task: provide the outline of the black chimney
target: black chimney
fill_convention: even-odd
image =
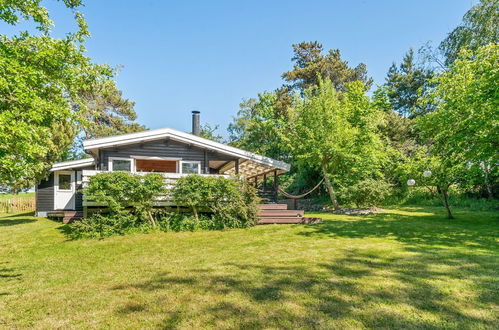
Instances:
[[[200,136],[200,112],[198,111],[192,111],[192,134],[198,136]]]

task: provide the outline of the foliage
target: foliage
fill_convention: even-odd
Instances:
[[[9,38],[0,35],[0,185],[6,185],[16,188],[29,187],[42,178],[53,162],[57,161],[71,144],[76,133],[78,117],[72,110],[70,103],[84,107],[84,103],[80,95],[81,91],[89,88],[98,81],[109,79],[113,74],[113,70],[107,66],[94,65],[88,57],[84,56],[77,45],[68,39],[58,40],[46,36],[34,37],[23,33],[21,36]]]
[[[427,104],[423,108],[420,99],[426,93],[430,87],[430,81],[434,74],[432,70],[419,66],[414,63],[414,53],[411,48],[404,58],[402,63],[398,67],[393,63],[388,72],[386,80],[387,95],[393,110],[403,116],[414,117],[428,112],[432,110],[431,104]]]
[[[357,208],[364,207],[378,206],[391,194],[391,185],[383,180],[365,179],[348,186],[340,188],[339,194],[341,199],[346,202],[355,204]]]
[[[122,234],[131,228],[136,227],[148,222],[155,228],[156,222],[152,214],[153,204],[155,200],[165,194],[164,180],[163,176],[159,174],[151,173],[144,175],[132,174],[125,172],[103,172],[91,177],[87,187],[83,191],[85,198],[97,202],[98,204],[107,206],[106,213],[95,214],[80,222],[74,223],[74,231],[75,235],[87,235],[98,234],[101,236],[108,236],[112,234]]]
[[[451,180],[455,183],[459,182],[463,183],[476,181],[478,171],[484,179],[483,183],[487,189],[489,197],[493,197],[493,186],[497,185],[499,156],[498,151],[499,131],[499,93],[497,89],[497,82],[499,78],[499,47],[494,44],[479,49],[476,53],[462,52],[462,58],[456,60],[447,71],[436,78],[437,86],[428,97],[428,102],[436,103],[436,111],[419,119],[418,124],[430,147],[430,151],[435,157],[439,157],[448,170],[460,174]]]
[[[212,126],[208,123],[206,123],[201,125],[200,130],[200,136],[202,137],[216,142],[223,143],[223,137],[217,133],[218,128],[219,130],[219,125]]]
[[[89,36],[86,22],[78,9],[83,3],[79,0],[63,0],[64,5],[72,11],[79,30],[74,33],[67,33],[63,39],[55,39],[50,36],[50,28],[53,24],[46,8],[41,5],[39,0],[31,1],[8,0],[0,2],[0,20],[14,25],[23,20],[32,20],[42,33],[36,36],[24,31],[12,37],[0,36],[0,185],[7,185],[16,190],[32,186],[46,176],[48,170],[54,162],[70,157],[77,157],[82,153],[77,141],[71,152],[67,150],[82,130],[89,136],[93,137],[142,129],[139,125],[126,122],[135,119],[132,102],[123,100],[112,79],[117,71],[108,66],[94,64],[85,54],[84,39]]]
[[[41,0],[32,0],[28,1],[16,0],[3,0],[0,4],[0,20],[1,20],[11,25],[17,25],[22,20],[33,20],[36,24],[37,29],[47,35],[50,33],[50,29],[54,24],[50,18],[48,10],[40,4]],[[83,5],[82,0],[63,0],[64,6],[73,11],[74,17],[79,29],[77,33],[73,35],[81,41],[83,37],[88,37],[89,33],[87,28],[87,24],[80,12],[75,9]]]
[[[333,85],[336,90],[346,90],[346,83],[356,81],[362,81],[367,89],[372,85],[372,79],[368,78],[365,64],[362,63],[354,68],[350,68],[347,62],[341,59],[341,55],[338,49],[330,49],[327,54],[323,54],[323,45],[316,41],[314,42],[303,42],[292,45],[294,54],[292,60],[295,64],[292,70],[285,73],[282,76],[285,80],[292,83],[292,87],[300,89],[302,91],[319,84],[319,79],[325,80],[328,79]]]
[[[419,121],[420,125],[425,137],[431,140],[432,148],[436,153],[444,154],[448,157],[462,157],[463,161],[479,162],[484,161],[493,164],[497,164],[499,160],[498,148],[499,134],[499,91],[496,86],[499,79],[499,46],[495,44],[481,48],[474,54],[467,52],[462,52],[462,58],[456,60],[449,70],[436,78],[437,86],[427,98],[427,102],[436,103],[436,110]]]
[[[246,180],[242,179],[236,180],[213,176],[205,177],[197,175],[191,175],[180,178],[172,189],[172,194],[175,205],[180,206],[186,206],[191,210],[197,223],[201,223],[200,212],[212,214],[213,225],[213,229],[240,228],[251,226],[256,223],[258,216],[258,210],[257,205],[259,200],[256,194],[256,190]]]
[[[283,138],[293,150],[297,161],[312,164],[322,172],[334,208],[338,208],[335,189],[342,183],[351,184],[359,180],[380,175],[380,166],[383,161],[384,153],[384,148],[377,130],[378,123],[381,118],[380,113],[370,102],[369,98],[365,94],[365,88],[361,82],[355,82],[347,84],[345,93],[336,91],[330,82],[319,79],[319,87],[306,90],[303,97],[297,97],[290,121],[292,126]]]
[[[481,47],[494,43],[499,43],[499,0],[481,0],[478,4],[472,7],[463,17],[463,22],[450,33],[441,43],[439,47],[445,58],[445,63],[448,67],[459,57],[460,51],[464,48],[474,51]]]
[[[241,103],[239,111],[233,122],[229,126],[229,130],[231,145],[276,159],[285,159],[289,158],[289,153],[282,142],[281,136],[281,132],[286,130],[288,120],[287,113],[277,106],[278,96],[276,92],[273,93],[265,92],[258,95],[258,99],[248,99]]]

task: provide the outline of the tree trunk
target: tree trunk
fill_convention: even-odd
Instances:
[[[438,190],[441,195],[441,199],[445,208],[447,212],[447,218],[450,219],[454,219],[453,215],[452,215],[448,201],[448,191],[449,190],[445,189],[438,188]]]
[[[193,211],[193,212],[195,216],[196,222],[199,223],[199,218],[197,210],[195,206],[192,207]]]
[[[333,186],[328,176],[328,175],[325,164],[322,165],[322,170],[325,181],[326,186],[332,202],[334,211],[340,209],[337,201],[336,194],[334,190]]]
[[[156,228],[156,224],[154,219],[150,211],[147,211],[147,213],[151,222],[153,228]]]
[[[492,187],[489,180],[489,171],[486,165],[484,163],[483,171],[484,169],[485,186],[487,191],[488,199],[493,199],[493,194]]]

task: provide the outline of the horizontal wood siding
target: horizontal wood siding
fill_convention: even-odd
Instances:
[[[36,188],[36,211],[52,211],[54,206],[54,174],[51,172],[47,180],[43,179]]]
[[[108,165],[109,157],[118,157],[129,158],[132,156],[157,157],[162,157],[179,158],[185,161],[200,161],[203,174],[206,166],[205,162],[204,151],[203,149],[175,141],[169,141],[166,143],[164,139],[160,141],[154,141],[117,147],[116,148],[100,149],[99,169],[106,171],[108,170]],[[218,153],[208,152],[208,160],[232,160],[235,158]]]

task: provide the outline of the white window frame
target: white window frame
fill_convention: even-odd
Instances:
[[[201,174],[201,161],[180,161],[179,164],[179,172],[180,174],[184,174],[183,171],[183,164],[186,163],[197,164],[198,168],[198,170],[197,174]],[[191,174],[190,172],[189,174]]]
[[[113,160],[123,160],[130,161],[131,165],[130,167],[131,169],[130,173],[135,173],[135,161],[133,158],[119,157],[109,157],[108,160],[108,171],[110,172],[114,172],[113,164]]]

